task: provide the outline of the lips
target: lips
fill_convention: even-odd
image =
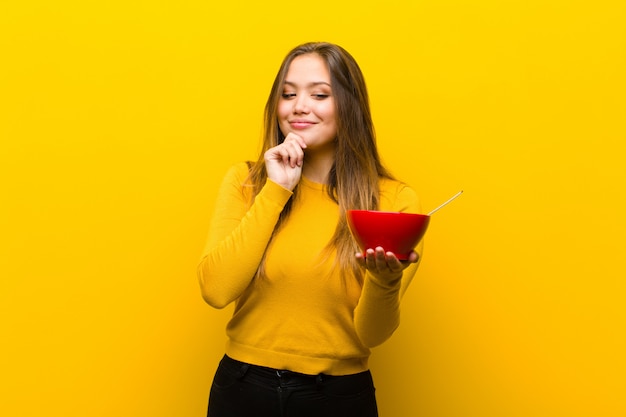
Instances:
[[[295,129],[305,129],[315,124],[316,123],[311,121],[305,120],[291,120],[293,121],[289,121],[290,126]]]

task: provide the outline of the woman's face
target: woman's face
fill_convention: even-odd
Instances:
[[[330,73],[324,60],[318,54],[307,54],[296,57],[291,63],[287,72],[283,89],[278,105],[278,118],[280,129],[285,137],[291,132],[303,138],[309,151],[323,148],[334,147],[334,140],[337,134],[335,103],[332,93]]]

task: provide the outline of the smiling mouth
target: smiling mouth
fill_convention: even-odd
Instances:
[[[314,125],[315,124],[314,122],[306,121],[291,121],[289,122],[290,126],[291,126],[296,129],[303,129]]]

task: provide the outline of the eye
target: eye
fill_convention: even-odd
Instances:
[[[293,98],[297,95],[295,93],[291,93],[283,92],[281,96],[282,96],[283,99],[288,99]]]
[[[329,94],[326,94],[321,93],[317,94],[313,94],[312,97],[317,100],[323,100],[329,97]]]

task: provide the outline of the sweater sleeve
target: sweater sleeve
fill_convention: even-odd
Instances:
[[[369,348],[377,346],[388,340],[399,325],[400,319],[400,301],[416,273],[420,260],[404,269],[400,278],[391,282],[382,282],[368,272],[365,274],[361,295],[354,314],[355,327],[358,335],[363,344]],[[414,191],[409,187],[401,185],[395,200],[391,206],[391,211],[395,211],[415,213],[420,213],[419,201]],[[423,250],[423,239],[415,250],[421,257]]]
[[[255,275],[282,209],[293,193],[270,180],[269,179],[250,206],[243,187],[248,174],[247,164],[242,163],[234,166],[228,171],[219,190],[213,216],[211,220],[207,243],[199,264],[197,272],[203,298],[210,305],[216,308],[223,308],[238,298],[251,282]]]

